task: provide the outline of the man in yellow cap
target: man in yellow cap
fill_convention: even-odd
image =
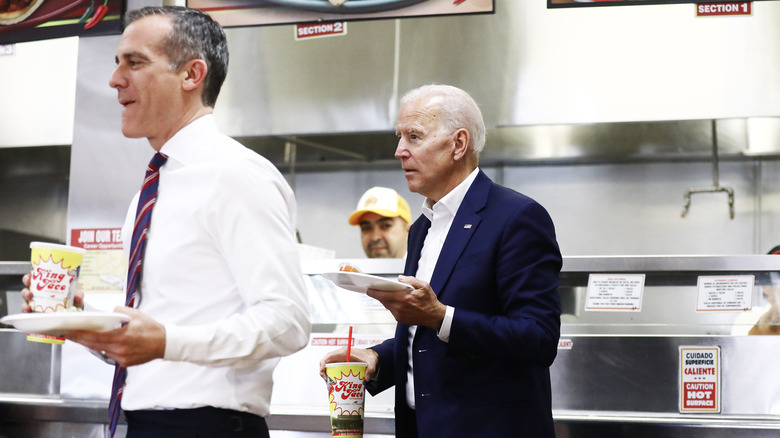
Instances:
[[[393,189],[382,187],[373,187],[365,192],[360,199],[355,210],[349,217],[349,225],[360,225],[362,245],[368,258],[401,258],[406,256],[408,231],[411,223],[409,204]]]

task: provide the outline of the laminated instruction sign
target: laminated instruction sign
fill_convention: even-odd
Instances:
[[[711,413],[719,413],[721,409],[721,392],[720,347],[716,346],[679,346],[680,356],[680,413],[694,413],[698,412]]]
[[[697,311],[742,311],[751,309],[754,284],[754,275],[742,275],[738,276],[698,276],[698,286]]]
[[[641,311],[642,300],[645,278],[645,274],[590,274],[589,277],[585,310],[598,311]]]

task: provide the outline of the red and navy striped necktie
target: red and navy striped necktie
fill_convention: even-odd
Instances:
[[[152,159],[148,166],[138,202],[135,221],[130,250],[126,294],[126,307],[134,307],[138,294],[138,285],[141,279],[142,265],[149,229],[152,211],[157,198],[160,168],[169,158],[164,154],[157,152]],[[109,422],[110,436],[114,436],[118,421],[121,401],[126,375],[126,369],[117,364],[115,370],[111,397],[109,403],[110,424]]]

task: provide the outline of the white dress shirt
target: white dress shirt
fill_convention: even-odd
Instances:
[[[135,307],[166,326],[165,357],[129,369],[121,407],[126,410],[188,408],[211,406],[268,416],[272,387],[272,372],[280,357],[297,351],[307,344],[311,328],[306,295],[295,238],[296,205],[293,193],[281,174],[269,161],[218,131],[213,116],[207,114],[181,130],[162,147],[161,152],[170,157],[160,170],[158,198],[153,210],[143,268],[140,298]],[[137,193],[129,208],[123,232],[125,251],[129,249],[138,197]],[[144,174],[139,171],[139,187]]]
[[[434,270],[448,233],[459,208],[465,196],[479,172],[477,167],[469,176],[451,191],[435,203],[429,199],[425,200],[422,207],[422,213],[431,221],[431,225],[425,238],[422,249],[417,271],[415,277],[420,280],[430,283]],[[412,345],[417,326],[410,326],[409,331],[408,353],[409,363],[407,378],[406,392],[407,402],[411,408],[415,409]],[[443,342],[448,342],[454,312],[454,308],[448,306],[438,336]]]

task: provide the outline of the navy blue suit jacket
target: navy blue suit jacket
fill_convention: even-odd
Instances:
[[[455,217],[434,270],[430,284],[441,302],[455,308],[449,343],[442,342],[433,328],[419,327],[413,342],[416,410],[411,412],[406,402],[408,325],[398,323],[395,337],[372,348],[379,354],[379,377],[367,387],[373,395],[395,385],[396,436],[429,438],[520,437],[554,437],[549,369],[556,355],[560,329],[560,303],[557,291],[559,274],[562,262],[552,221],[545,209],[532,199],[493,182],[480,171],[465,197]],[[410,229],[405,275],[416,274],[422,246],[431,221],[421,215]]]

